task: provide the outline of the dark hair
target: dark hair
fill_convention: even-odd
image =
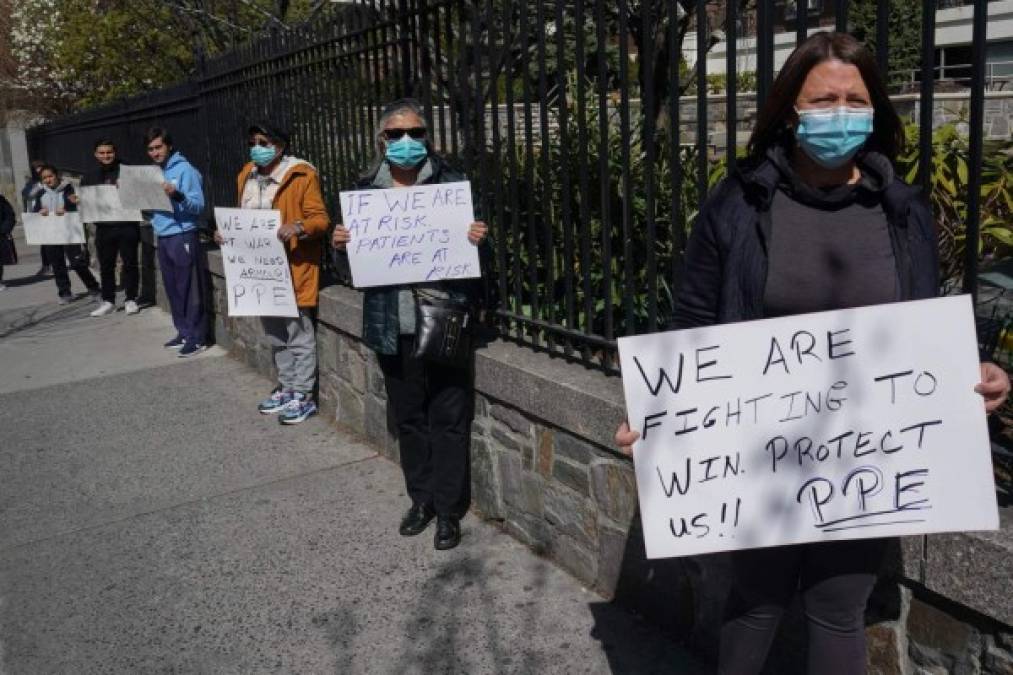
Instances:
[[[263,135],[275,143],[280,143],[285,146],[289,146],[290,137],[287,131],[272,122],[261,121],[251,124],[247,130],[247,136],[252,136],[258,133]]]
[[[117,149],[116,144],[111,140],[105,137],[101,137],[94,142],[93,150],[97,150],[100,146],[108,146],[112,147],[115,152]]]
[[[814,34],[799,45],[788,58],[773,84],[769,96],[759,113],[756,125],[747,146],[750,156],[760,160],[770,147],[785,142],[794,143],[793,125],[798,119],[793,107],[809,73],[815,66],[829,60],[836,60],[853,65],[857,68],[869,92],[874,110],[874,129],[864,148],[877,151],[893,161],[904,144],[904,131],[899,118],[891,102],[873,56],[866,47],[850,34],[838,32],[820,32]]]
[[[172,138],[168,131],[161,127],[151,127],[146,132],[144,138],[144,143],[145,147],[157,139],[161,139],[169,148],[173,147],[173,143]]]
[[[46,165],[46,160],[36,159],[30,162],[30,167],[37,172],[40,168]]]
[[[42,171],[51,171],[56,177],[60,177],[60,172],[56,167],[48,163],[44,163],[39,166],[37,170],[37,174],[41,176]]]

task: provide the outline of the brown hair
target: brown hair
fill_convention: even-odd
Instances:
[[[794,143],[793,124],[786,125],[786,119],[793,122],[797,119],[794,106],[806,78],[814,66],[829,60],[836,60],[853,65],[858,69],[871,98],[874,111],[874,129],[864,148],[882,153],[893,161],[904,144],[904,131],[900,120],[890,100],[873,56],[864,45],[851,35],[839,32],[818,32],[809,37],[793,51],[778,74],[767,99],[759,113],[756,125],[747,146],[750,156],[760,160],[771,146],[787,141]]]

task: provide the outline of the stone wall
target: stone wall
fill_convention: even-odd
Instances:
[[[645,560],[632,463],[611,449],[611,436],[624,411],[620,380],[508,342],[493,341],[477,350],[474,371],[476,394],[472,442],[473,508],[478,514],[569,571],[605,600],[621,603],[713,658],[723,604],[730,584],[729,560],[724,554],[658,561]],[[999,532],[912,537],[892,543],[890,556],[867,612],[870,670],[873,674],[1013,673],[1013,514],[1002,508],[1003,527]],[[371,441],[388,459],[398,461],[397,444],[387,412],[382,377],[374,354],[360,343],[361,296],[350,288],[332,287],[322,290],[318,321],[319,399],[323,415]],[[273,364],[258,319],[226,317],[220,254],[209,253],[216,342],[261,373],[272,374]],[[798,607],[784,621],[767,673],[803,672],[804,632]],[[603,625],[603,642],[611,639]]]

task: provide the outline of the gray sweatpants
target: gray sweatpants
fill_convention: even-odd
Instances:
[[[307,310],[301,308],[299,318],[275,317],[262,317],[261,321],[269,342],[272,348],[280,386],[284,389],[309,395],[313,392],[317,369],[317,357],[315,336],[313,324]]]

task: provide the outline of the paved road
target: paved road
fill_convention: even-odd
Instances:
[[[358,439],[317,417],[298,427],[283,427],[253,410],[271,384],[215,348],[189,361],[159,347],[173,333],[165,315],[157,309],[93,319],[86,299],[58,308],[53,281],[31,277],[39,262],[22,244],[23,262],[4,273],[10,287],[0,293],[0,674],[54,673],[702,673],[682,651],[655,630],[582,588],[575,580],[491,526],[468,517],[463,545],[451,552],[434,552],[430,532],[411,540],[398,537],[395,526],[406,501],[399,469]]]

